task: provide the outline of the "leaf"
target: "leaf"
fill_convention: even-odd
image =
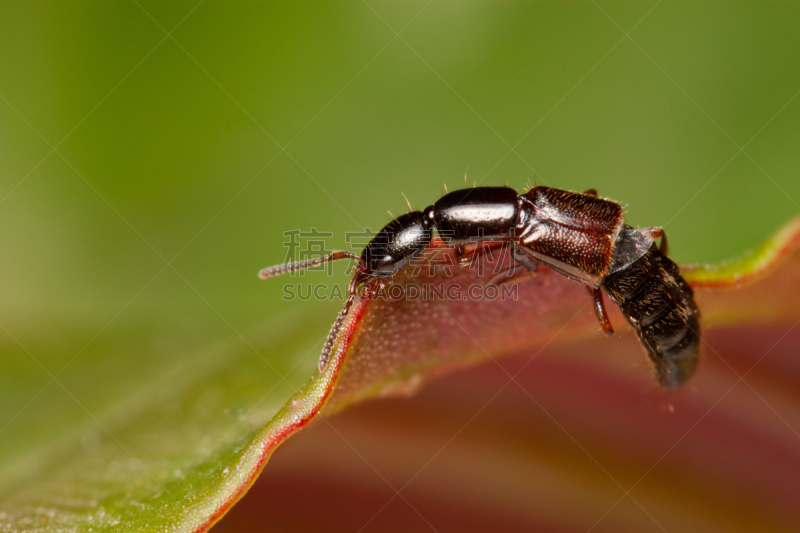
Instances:
[[[549,271],[518,284],[518,301],[441,300],[357,301],[350,310],[336,343],[336,351],[327,369],[296,391],[291,382],[275,378],[290,372],[292,355],[303,342],[304,329],[291,329],[292,317],[274,325],[258,346],[242,346],[238,340],[200,352],[190,366],[179,366],[163,374],[161,382],[133,392],[127,400],[95,419],[102,429],[82,427],[55,432],[49,444],[30,453],[21,442],[2,474],[1,531],[31,530],[200,531],[208,529],[248,490],[278,445],[317,416],[326,402],[330,413],[369,397],[412,393],[432,377],[486,360],[562,346],[585,369],[581,372],[552,371],[549,377],[578,384],[591,382],[591,373],[611,364],[630,372],[628,389],[653,391],[657,385],[647,377],[641,351],[628,335],[624,342],[639,356],[637,361],[584,353],[617,352],[619,339],[605,339],[600,333],[583,287]],[[800,307],[790,296],[797,294],[800,265],[797,243],[800,225],[797,219],[737,266],[696,268],[686,274],[698,286],[697,297],[703,313],[704,331],[763,320],[786,322],[800,318]],[[388,284],[407,288],[410,284],[437,280],[442,270],[416,272],[410,267],[390,280]],[[456,269],[448,282],[466,286],[482,278],[470,269]],[[230,408],[258,396],[263,400],[248,412]],[[135,339],[137,332],[117,332],[112,346]],[[253,354],[267,351],[285,356],[258,360]],[[713,359],[706,352],[697,381]],[[619,330],[625,329],[619,314],[611,315]],[[718,288],[744,282],[751,284],[742,288]]]
[[[796,507],[800,469],[798,443],[800,364],[796,357],[800,318],[800,221],[798,217],[756,250],[726,264],[683,269],[703,312],[704,348],[698,374],[679,391],[664,391],[648,380],[644,354],[631,332],[609,339],[602,338],[590,309],[569,296],[544,298],[570,290],[570,282],[558,276],[522,282],[537,288],[534,301],[558,313],[561,326],[550,326],[550,337],[530,319],[547,320],[534,305],[506,315],[497,309],[473,308],[470,303],[371,302],[359,310],[357,334],[341,339],[347,353],[341,376],[326,413],[368,397],[413,392],[424,380],[458,366],[474,367],[441,380],[409,400],[368,405],[336,418],[336,425],[318,424],[297,443],[299,450],[282,456],[280,465],[219,525],[219,532],[241,530],[259,523],[284,524],[295,531],[317,530],[334,523],[343,529],[524,530],[686,530],[793,530],[800,519]],[[405,272],[390,282],[407,284],[419,279]],[[301,511],[308,501],[314,501],[319,514]],[[454,278],[469,280],[469,271],[459,271]],[[473,363],[481,358],[494,361],[477,367]],[[449,351],[466,353],[469,363]],[[615,312],[614,322],[620,330],[621,317]]]
[[[553,344],[530,361],[533,353],[525,353],[451,374],[428,385],[413,397],[365,403],[308,427],[278,452],[255,486],[212,531],[318,531],[334,528],[344,531],[589,531],[699,531],[796,531],[799,518],[796,503],[800,458],[796,428],[800,427],[797,388],[800,376],[797,359],[800,327],[785,336],[792,324],[714,328],[705,337],[716,353],[706,350],[698,374],[679,391],[664,391],[648,380],[648,365],[634,336]],[[741,375],[750,370],[742,383],[730,367]]]

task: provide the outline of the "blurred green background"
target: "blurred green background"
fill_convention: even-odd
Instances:
[[[674,257],[681,263],[717,262],[754,246],[800,210],[800,4],[789,2],[383,2],[136,2],[0,2],[0,324],[0,467],[76,423],[91,423],[87,413],[54,384],[36,396],[54,374],[89,412],[100,412],[176,365],[191,365],[199,350],[241,337],[255,338],[284,321],[302,322],[306,315],[324,317],[303,331],[302,360],[290,381],[301,384],[314,369],[317,344],[339,302],[283,301],[281,282],[258,282],[256,271],[285,258],[283,231],[313,227],[332,232],[331,247],[345,247],[345,232],[379,228],[406,208],[401,192],[419,209],[435,201],[446,183],[451,190],[467,182],[525,188],[526,181],[574,190],[593,189],[624,204],[633,225],[665,225]],[[253,362],[253,388],[268,369]],[[346,265],[339,264],[336,281],[344,282]]]

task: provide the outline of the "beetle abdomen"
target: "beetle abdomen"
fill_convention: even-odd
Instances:
[[[603,285],[610,298],[618,305],[635,330],[655,366],[660,384],[671,388],[679,386],[693,374],[697,363],[700,338],[699,333],[699,311],[694,301],[692,289],[680,275],[678,266],[666,256],[653,244],[645,254],[626,268],[608,275],[603,281]]]

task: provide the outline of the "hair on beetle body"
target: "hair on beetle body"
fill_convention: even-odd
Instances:
[[[693,374],[697,363],[699,344],[699,311],[694,301],[692,290],[680,274],[678,266],[668,258],[666,236],[661,228],[635,229],[625,223],[623,208],[619,203],[599,197],[594,189],[579,193],[536,185],[522,195],[508,187],[475,187],[446,192],[437,202],[421,211],[411,211],[394,219],[376,234],[359,256],[346,251],[338,251],[317,259],[279,265],[262,270],[259,277],[266,278],[345,258],[357,261],[355,273],[349,285],[348,300],[331,329],[319,361],[320,372],[326,368],[338,332],[361,284],[371,285],[394,274],[409,264],[430,245],[434,229],[452,245],[491,241],[511,247],[513,262],[507,270],[491,278],[490,284],[537,268],[540,263],[562,275],[586,285],[602,328],[609,336],[614,331],[604,307],[603,292],[618,306],[635,331],[653,364],[660,384],[670,388],[678,387]],[[661,237],[659,247],[654,241]]]

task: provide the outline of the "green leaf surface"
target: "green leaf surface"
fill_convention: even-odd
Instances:
[[[3,530],[81,530],[150,531],[172,530],[195,531],[216,512],[233,491],[240,491],[252,474],[246,466],[253,461],[250,441],[295,390],[290,381],[278,377],[278,372],[288,374],[290,365],[278,366],[260,359],[250,348],[234,341],[210,349],[198,350],[190,365],[173,367],[148,384],[137,389],[106,411],[82,412],[84,420],[71,426],[51,428],[53,439],[30,450],[23,442],[14,443],[17,449],[4,454],[2,513]],[[267,346],[252,346],[256,350],[280,352],[288,363],[303,355],[304,335],[286,330],[272,330]],[[68,389],[58,381],[49,385],[42,394],[53,394],[68,406],[73,400],[83,408],[81,389]],[[86,377],[87,384],[102,388],[103,372]],[[15,350],[9,338],[5,349]]]

